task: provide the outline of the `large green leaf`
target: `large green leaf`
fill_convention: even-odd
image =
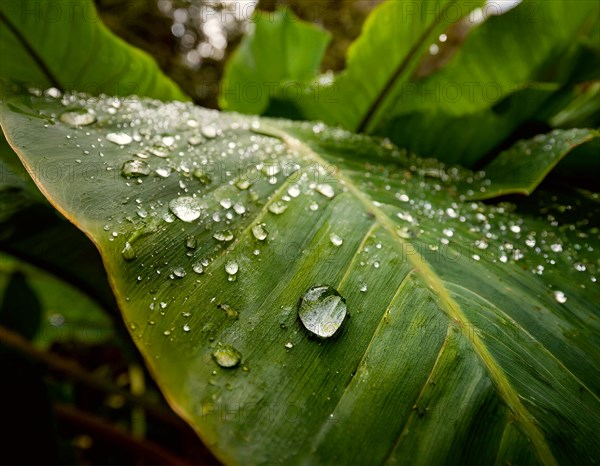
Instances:
[[[189,100],[176,84],[163,74],[154,60],[146,53],[128,44],[110,32],[102,22],[92,0],[3,0],[0,5],[0,83],[19,83],[42,89],[53,87],[59,90],[83,90],[93,95],[102,93],[112,95],[143,95],[165,100]]]
[[[288,9],[281,9],[271,13],[260,11],[255,14],[253,20],[254,29],[243,41],[228,61],[221,83],[220,108],[252,114],[264,114],[272,100],[285,100],[302,93],[302,86],[319,72],[319,66],[330,38],[330,33],[312,24],[303,22]]]
[[[37,184],[53,204],[89,236],[101,253],[128,328],[167,399],[223,461],[234,463],[419,464],[442,463],[599,463],[597,433],[600,428],[600,365],[597,273],[598,269],[598,195],[564,192],[557,198],[533,195],[521,207],[465,202],[455,193],[457,182],[474,176],[459,169],[441,171],[436,162],[407,157],[392,146],[321,125],[293,123],[212,112],[181,103],[163,105],[149,100],[125,103],[114,113],[110,101],[76,97],[69,101],[96,111],[97,123],[77,128],[61,122],[62,102],[37,96],[2,107],[2,129],[27,168],[37,174],[54,167],[69,168],[70,176],[36,177]],[[309,288],[326,283],[340,292],[350,314],[335,337],[322,340],[311,337],[298,319],[297,303]],[[243,355],[238,367],[222,368],[215,361],[215,351],[228,351],[227,344]]]
[[[589,170],[597,169],[600,163],[599,156],[599,132],[592,129],[571,129],[569,130],[555,130],[547,134],[540,134],[529,140],[519,141],[509,149],[501,153],[484,168],[485,178],[479,182],[479,186],[468,185],[467,194],[470,199],[489,199],[510,194],[517,194],[530,195],[546,177],[561,161],[579,148],[589,145],[591,149],[584,152],[585,157],[581,165]]]

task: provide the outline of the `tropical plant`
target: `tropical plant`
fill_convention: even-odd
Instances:
[[[134,350],[129,352],[131,393],[62,360],[52,350],[62,337],[44,331],[44,321],[59,329],[66,319],[78,329],[67,340],[89,344],[83,328],[102,328],[99,338],[129,344],[118,323],[122,321],[168,405],[187,422],[221,462],[236,464],[451,464],[594,464],[600,461],[600,432],[599,199],[593,183],[599,155],[600,10],[597,1],[524,1],[500,15],[490,3],[454,1],[386,1],[374,9],[348,53],[345,71],[318,75],[330,34],[284,10],[255,13],[254,26],[227,65],[220,99],[223,112],[195,107],[149,56],[117,39],[99,20],[91,0],[55,2],[30,0],[0,4],[2,101],[1,126],[8,143],[1,146],[1,271],[0,343],[14,394],[25,383],[37,387],[31,412],[43,409],[81,420],[63,403],[70,398],[47,383],[32,357],[86,385],[124,397],[134,408],[130,423],[138,449],[153,461],[186,461],[143,440],[139,418],[157,416],[174,429],[183,429],[159,401],[139,394],[140,367]],[[54,7],[62,13],[49,22]]]

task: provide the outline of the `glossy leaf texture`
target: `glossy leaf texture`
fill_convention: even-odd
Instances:
[[[123,103],[115,114],[112,100],[67,95],[61,99],[30,97],[2,108],[2,129],[48,199],[91,238],[99,249],[128,328],[167,399],[223,462],[241,464],[305,464],[594,463],[600,461],[597,433],[600,428],[600,367],[598,303],[598,195],[571,191],[527,198],[523,204],[484,205],[456,194],[458,184],[478,177],[462,169],[441,170],[439,162],[409,157],[390,144],[325,126],[212,112],[181,103],[162,104],[151,100]],[[312,320],[316,293],[331,298],[328,315],[348,314],[334,337],[322,339],[313,319],[310,334],[298,318],[298,303],[310,301]],[[61,122],[61,112],[74,106],[94,110],[98,121],[83,128]],[[47,176],[51,167],[63,176]]]
[[[256,11],[253,18],[253,30],[248,34],[228,61],[221,83],[220,107],[225,110],[231,110],[251,114],[269,113],[269,107],[301,93],[305,82],[310,81],[319,71],[319,66],[330,38],[330,34],[316,25],[301,21],[288,9],[279,9],[274,12]]]
[[[53,87],[60,90],[79,90],[94,95],[102,93],[112,95],[144,95],[163,100],[189,100],[173,81],[162,73],[155,61],[146,53],[128,44],[114,34],[103,24],[92,0],[3,0],[0,4],[0,78],[5,93],[11,89],[8,83],[18,83],[31,87],[44,89]]]
[[[599,156],[599,131],[591,129],[571,129],[567,130],[555,130],[547,134],[540,134],[531,139],[519,141],[509,149],[501,153],[484,168],[485,177],[478,182],[479,186],[468,185],[467,194],[469,199],[489,199],[510,194],[530,195],[560,162],[566,157],[572,157],[582,158],[578,164],[592,171],[600,163]],[[558,175],[564,174],[562,170],[557,170]],[[574,166],[573,161],[568,166]],[[584,172],[580,176],[585,177]]]

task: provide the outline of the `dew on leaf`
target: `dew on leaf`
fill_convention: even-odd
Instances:
[[[284,348],[291,349],[292,349],[294,345],[293,344],[292,342],[287,342],[284,346],[286,347]]]
[[[184,197],[175,198],[169,202],[169,207],[172,213],[178,217],[181,220],[185,222],[191,222],[199,218],[201,214],[201,209],[199,205],[198,200],[192,197],[188,197],[184,196]]]
[[[141,160],[130,160],[123,163],[121,170],[121,175],[128,178],[134,178],[149,175],[151,171],[149,166],[145,162]]]
[[[555,292],[554,290],[554,297],[557,302],[563,304],[567,301],[567,298],[563,291],[556,290]]]
[[[318,184],[316,188],[317,192],[329,199],[333,198],[335,196],[335,192],[332,186],[328,184]]]
[[[178,267],[173,270],[173,276],[177,278],[181,278],[185,277],[186,273],[185,269],[182,267]]]
[[[338,330],[342,324],[346,316],[346,304],[344,298],[333,288],[327,285],[318,285],[310,288],[304,293],[300,299],[298,307],[298,313],[301,321],[306,329],[311,333],[321,338],[328,338],[333,336]]]
[[[76,109],[68,110],[64,112],[60,115],[60,120],[63,122],[73,126],[84,126],[92,124],[96,121],[96,116],[92,113],[86,109],[80,108],[82,109]]]
[[[125,145],[130,144],[133,140],[133,138],[129,135],[125,133],[121,132],[116,132],[112,133],[108,133],[105,138],[109,141],[119,145]]]
[[[233,368],[239,365],[242,358],[242,354],[233,347],[229,345],[225,345],[220,347],[213,351],[211,355],[215,361],[220,367],[227,368]]]
[[[338,235],[334,233],[331,233],[329,238],[332,244],[337,247],[341,246],[343,243],[343,239]]]
[[[268,210],[272,213],[276,215],[279,215],[283,213],[287,210],[288,207],[289,206],[279,201],[272,204],[268,207]]]
[[[191,249],[196,249],[197,247],[197,240],[194,236],[190,235],[191,236],[186,237],[185,244],[186,248]]]
[[[252,229],[252,233],[255,238],[260,241],[264,241],[267,238],[268,234],[265,223],[260,223],[258,224],[253,226]]]
[[[238,311],[237,311],[227,303],[223,303],[218,305],[218,307],[224,311],[226,313],[227,317],[234,319],[238,319],[239,315]]]
[[[230,275],[234,275],[238,273],[239,267],[238,263],[232,260],[227,262],[225,266],[225,271]]]
[[[212,139],[216,137],[217,135],[217,130],[215,127],[211,126],[204,126],[201,130],[203,136],[207,138],[208,139]]]
[[[130,261],[136,258],[136,253],[132,245],[128,242],[126,242],[124,247],[121,252],[122,255],[125,260]]]
[[[219,241],[223,242],[227,242],[231,241],[235,238],[234,237],[233,233],[229,230],[220,230],[222,231],[218,231],[213,234],[213,238]]]

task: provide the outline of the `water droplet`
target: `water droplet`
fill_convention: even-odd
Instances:
[[[318,203],[313,201],[309,206],[310,210],[312,211],[316,211],[320,208],[319,207]]]
[[[309,288],[302,296],[300,300],[298,312],[300,319],[307,330],[313,334],[321,338],[327,338],[333,336],[340,327],[346,316],[346,304],[344,298],[334,289],[327,285],[320,285]]]
[[[202,138],[198,136],[191,136],[187,141],[189,145],[194,146],[200,145],[202,142]]]
[[[213,238],[219,241],[226,242],[233,241],[234,237],[233,233],[229,230],[221,230],[223,231],[218,231],[213,234]]]
[[[252,184],[251,182],[245,179],[238,179],[235,184],[237,188],[241,190],[245,190],[249,189]]]
[[[197,247],[197,241],[195,237],[191,235],[187,237],[185,243],[186,248],[191,249],[196,249]]]
[[[125,162],[122,166],[121,171],[121,175],[128,178],[134,178],[149,175],[151,171],[149,166],[145,162],[141,160],[130,160]]]
[[[341,237],[334,233],[330,234],[330,240],[333,245],[337,247],[341,246],[343,244],[343,240]]]
[[[558,291],[554,291],[554,296],[557,302],[563,304],[567,301],[567,298],[564,292],[560,291],[556,290]]]
[[[284,348],[291,349],[292,349],[294,345],[293,344],[292,342],[287,342],[284,346],[286,347]]]
[[[227,317],[234,319],[238,319],[239,315],[239,313],[232,307],[228,304],[227,303],[223,303],[218,305],[218,307],[224,311],[226,312]]]
[[[216,137],[217,135],[217,130],[215,127],[211,126],[204,126],[201,130],[202,134],[208,139],[212,139]]]
[[[443,230],[443,234],[448,237],[452,237],[454,233],[453,230],[447,228]]]
[[[330,199],[334,197],[335,196],[335,192],[332,186],[328,184],[318,184],[316,188],[317,192]]]
[[[586,265],[580,262],[574,264],[574,267],[577,271],[582,272],[586,270]]]
[[[190,197],[180,197],[170,201],[169,206],[171,212],[177,216],[181,220],[185,222],[191,222],[199,218],[201,214],[201,209],[196,198]]]
[[[299,196],[301,194],[301,190],[300,189],[297,185],[293,185],[288,189],[288,193],[291,197],[295,198]]]
[[[185,324],[183,327],[183,329],[185,332],[189,332],[190,331],[190,327],[189,324]]]
[[[225,209],[230,209],[232,205],[232,201],[229,199],[223,199],[218,203]]]
[[[556,244],[551,244],[550,247],[553,252],[562,252],[563,250],[563,248],[561,244],[555,243]]]
[[[185,277],[186,273],[185,269],[182,267],[178,267],[173,270],[173,273],[174,277],[178,278],[182,278]]]
[[[194,170],[193,175],[201,184],[206,185],[210,184],[212,181],[211,177],[207,174],[205,170],[203,169],[197,168],[199,169]]]
[[[260,241],[264,241],[267,238],[268,234],[265,223],[260,223],[252,227],[252,233],[254,237]]]
[[[175,137],[168,135],[166,135],[162,137],[161,140],[164,145],[168,147],[172,146],[175,142]]]
[[[230,345],[225,345],[221,347],[216,349],[211,355],[218,365],[224,368],[232,368],[238,366],[240,363],[242,358],[242,354]]]
[[[124,247],[121,253],[124,259],[128,261],[132,260],[136,258],[136,253],[134,249],[130,243],[126,242]]]
[[[171,172],[171,168],[167,167],[159,167],[155,169],[155,173],[159,176],[163,178],[166,178],[170,176]]]
[[[515,233],[519,233],[521,230],[520,226],[516,225],[511,225],[510,228],[511,232]]]
[[[366,283],[362,283],[360,287],[360,291],[362,292],[366,292],[368,289],[368,287]]]
[[[117,133],[111,133],[107,134],[106,139],[109,141],[119,145],[125,145],[130,144],[133,140],[131,136],[125,133],[119,132],[115,132]]]
[[[92,113],[91,113],[86,109],[80,108],[82,109],[76,109],[68,110],[64,112],[60,115],[60,120],[63,122],[73,126],[84,126],[92,124],[96,121],[96,116]]]
[[[227,262],[225,266],[225,271],[230,275],[234,275],[238,273],[239,267],[238,263],[232,260]]]
[[[246,209],[244,205],[240,203],[235,203],[233,207],[234,211],[239,215],[243,215],[246,211]]]
[[[193,264],[192,269],[195,273],[199,274],[203,274],[204,272],[204,268],[200,262]]]
[[[169,152],[168,148],[161,144],[155,144],[149,148],[148,151],[153,155],[163,158],[168,156]]]
[[[272,204],[268,207],[268,210],[272,213],[276,215],[279,215],[283,213],[287,210],[288,207],[289,206],[279,201]]]

